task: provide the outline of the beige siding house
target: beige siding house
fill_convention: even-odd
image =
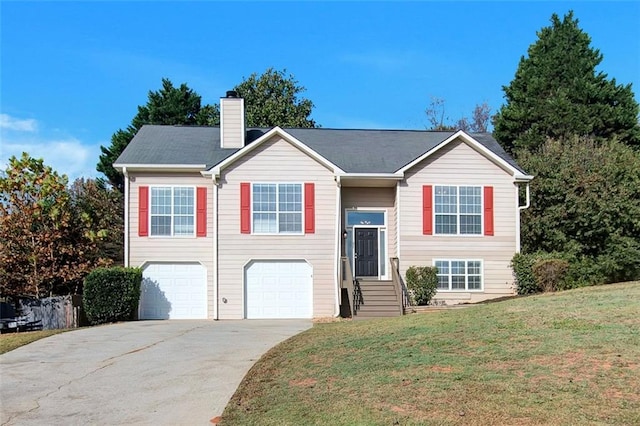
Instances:
[[[482,279],[479,288],[440,289],[435,299],[447,303],[474,302],[513,294],[513,276],[509,264],[514,253],[519,250],[516,235],[519,231],[518,223],[517,188],[512,176],[502,167],[483,155],[460,138],[423,160],[407,171],[401,190],[401,204],[403,208],[401,219],[401,231],[402,251],[397,256],[402,259],[401,274],[405,274],[407,266],[414,265],[436,266],[435,260],[478,260]],[[482,220],[477,234],[456,234],[435,232],[431,235],[423,235],[423,188],[426,184],[435,188],[442,187],[455,188],[458,192],[462,188],[493,188],[493,211],[494,233],[489,236],[482,232]],[[484,201],[480,195],[479,211],[483,212]],[[438,193],[432,190],[434,196]]]
[[[218,203],[222,205],[236,207],[218,211],[218,246],[221,251],[218,261],[219,296],[228,301],[220,306],[220,317],[225,318],[246,318],[246,290],[241,284],[246,278],[247,270],[255,261],[268,262],[287,261],[304,262],[308,264],[312,273],[312,310],[308,313],[315,317],[328,317],[334,315],[336,303],[336,274],[334,273],[338,248],[334,239],[340,222],[335,219],[337,206],[336,194],[338,190],[332,171],[278,135],[274,135],[249,153],[241,157],[221,170]],[[243,182],[254,186],[254,195],[256,185],[278,186],[291,184],[303,188],[305,183],[313,183],[315,192],[315,232],[304,233],[304,215],[300,215],[300,230],[289,233],[263,232],[242,233],[238,207],[241,203],[241,186]]]
[[[310,318],[344,315],[380,316],[404,314],[410,298],[402,279],[409,266],[438,266],[437,304],[469,303],[514,294],[512,271],[509,266],[513,254],[519,250],[519,212],[524,207],[518,204],[519,185],[527,188],[530,179],[488,134],[418,131],[255,128],[244,129],[244,101],[231,92],[221,100],[221,127],[143,126],[114,165],[125,173],[125,261],[128,266],[142,267],[144,276],[139,313],[141,319],[205,318],[209,319]]]

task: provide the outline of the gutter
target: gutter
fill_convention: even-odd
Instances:
[[[338,184],[341,179],[347,180],[352,179],[360,179],[383,180],[400,180],[404,179],[404,173],[400,172],[394,173],[336,173],[336,177],[338,178]]]
[[[149,170],[153,171],[158,170],[199,170],[206,169],[206,164],[195,164],[197,165],[189,164],[147,164],[132,163],[128,164],[120,164],[114,165],[114,168],[123,170],[126,168],[132,170],[142,171]]]

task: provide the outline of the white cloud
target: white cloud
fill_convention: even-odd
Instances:
[[[93,178],[99,176],[95,168],[99,157],[100,149],[100,144],[90,143],[83,141],[72,136],[50,136],[39,130],[36,120],[21,120],[2,113],[0,153],[0,169],[5,170],[8,164],[8,159],[13,156],[20,157],[24,151],[34,158],[42,158],[45,164],[51,167],[60,174],[66,174],[70,183],[80,177]]]
[[[7,114],[0,114],[0,129],[10,130],[24,132],[36,132],[38,128],[37,121],[33,119],[19,119],[12,117]]]
[[[76,139],[62,140],[34,141],[27,143],[3,143],[3,149],[0,158],[5,168],[8,162],[9,157],[13,156],[20,157],[24,151],[34,158],[42,158],[45,164],[51,167],[60,174],[66,174],[71,182],[80,177],[96,177],[98,173],[95,169],[100,150],[98,145],[87,145]]]

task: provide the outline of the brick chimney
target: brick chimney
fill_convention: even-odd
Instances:
[[[221,148],[240,148],[244,147],[245,141],[245,118],[244,99],[238,96],[237,91],[226,91],[226,97],[220,99],[220,124]]]

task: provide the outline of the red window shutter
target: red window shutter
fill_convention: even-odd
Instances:
[[[305,234],[311,234],[315,233],[315,187],[314,183],[305,183],[304,189],[305,205]]]
[[[240,183],[240,211],[241,233],[246,234],[251,234],[251,187],[250,183]]]
[[[149,186],[139,186],[139,200],[138,221],[139,228],[138,232],[139,236],[149,236]]]
[[[206,237],[207,233],[207,187],[198,187],[197,190],[196,213],[196,237]]]
[[[432,185],[424,185],[423,188],[423,235],[433,235],[433,208]]]
[[[494,236],[494,223],[493,200],[493,186],[485,186],[484,189],[484,234],[488,236]]]

